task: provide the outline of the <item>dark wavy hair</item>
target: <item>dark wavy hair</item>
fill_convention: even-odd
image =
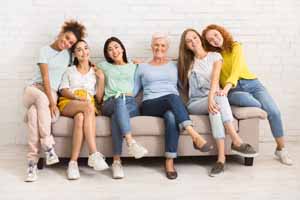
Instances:
[[[71,48],[71,53],[73,54],[77,45],[79,44],[77,43],[84,42],[86,44],[88,43],[84,40],[82,39],[78,40]],[[79,62],[77,58],[75,57],[74,56],[73,65],[78,66]],[[91,64],[92,66],[90,59],[89,61],[89,65],[91,68]]]
[[[120,45],[123,50],[123,55],[122,57],[124,62],[127,63],[128,63],[128,61],[125,47],[121,41],[116,37],[111,37],[107,39],[104,45],[104,49],[103,50],[106,61],[112,64],[114,64],[114,62],[109,56],[108,51],[108,47],[111,42],[116,42]]]

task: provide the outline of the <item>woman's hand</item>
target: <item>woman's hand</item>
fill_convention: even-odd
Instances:
[[[87,101],[87,98],[85,97],[75,95],[74,99],[80,101]],[[89,95],[88,93],[87,95]]]
[[[216,92],[216,95],[219,96],[227,96],[228,92],[228,90],[227,92],[224,88],[223,90],[220,90]]]
[[[105,77],[103,71],[101,69],[97,68],[95,64],[92,64],[92,68],[94,69],[96,77],[101,80],[103,79],[103,81]]]
[[[218,105],[215,101],[213,97],[209,97],[208,100],[208,109],[209,113],[216,114],[218,113],[220,109]]]
[[[59,111],[58,107],[57,107],[56,103],[52,102],[51,102],[49,106],[51,117],[52,118],[54,118],[58,115]]]
[[[227,83],[223,89],[216,92],[217,95],[220,96],[227,96],[229,91],[232,87],[232,84],[231,83]]]

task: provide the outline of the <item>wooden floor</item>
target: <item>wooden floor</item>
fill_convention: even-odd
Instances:
[[[26,183],[23,181],[26,168],[26,147],[22,145],[12,145],[0,146],[0,200],[9,200],[13,199],[24,200],[42,200],[46,199],[57,200],[61,199],[68,200],[88,200],[92,199],[109,200],[154,200],[158,199],[171,200],[203,200],[218,199],[222,200],[227,199],[233,200],[237,199],[250,200],[277,200],[281,199],[288,200],[300,200],[300,142],[291,142],[286,145],[294,161],[294,166],[286,166],[279,163],[273,155],[274,151],[274,143],[260,143],[260,155],[256,158],[252,167],[243,166],[243,160],[236,156],[229,157],[227,161],[225,173],[220,176],[212,178],[207,175],[208,171],[215,160],[215,157],[193,157],[181,158],[176,161],[176,167],[179,175],[178,179],[172,181],[165,178],[163,171],[163,158],[147,158],[139,160],[127,159],[123,161],[126,179],[118,180],[111,179],[111,173],[109,169],[103,172],[96,172],[89,168],[83,162],[80,167],[81,173],[81,179],[76,181],[70,181],[66,179],[66,162],[39,171],[39,178],[37,182],[33,183]]]

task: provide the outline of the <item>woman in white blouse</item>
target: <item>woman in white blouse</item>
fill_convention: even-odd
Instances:
[[[72,52],[75,57],[73,64],[75,64],[66,70],[62,78],[60,89],[61,96],[59,100],[58,106],[63,116],[75,118],[74,119],[72,153],[67,172],[68,179],[79,179],[80,177],[77,161],[85,137],[90,153],[88,160],[88,165],[98,171],[103,170],[108,168],[108,166],[104,159],[103,155],[97,150],[96,143],[96,131],[95,114],[97,110],[95,106],[95,102],[94,95],[96,95],[97,100],[101,100],[103,96],[104,86],[104,76],[101,70],[96,70],[89,60],[90,56],[89,57],[90,51],[88,45],[84,40],[79,40],[72,49]]]

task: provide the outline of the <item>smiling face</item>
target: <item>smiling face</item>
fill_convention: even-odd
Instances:
[[[153,56],[156,58],[165,58],[167,57],[167,53],[169,46],[167,40],[164,38],[157,38],[153,40],[152,43],[151,47],[152,47]]]
[[[209,44],[213,46],[213,47],[222,48],[224,40],[223,36],[221,34],[218,30],[214,29],[210,29],[212,30],[208,30],[204,37],[205,37]]]
[[[124,51],[122,47],[119,43],[115,41],[111,41],[108,46],[107,49],[108,56],[114,61],[114,63],[121,61],[123,61],[123,55]]]
[[[90,51],[88,46],[85,42],[81,41],[77,43],[74,49],[74,55],[78,60],[79,62],[88,61],[90,57]]]
[[[187,48],[188,49],[194,52],[194,54],[197,50],[202,49],[203,49],[202,43],[200,38],[197,33],[196,33],[193,31],[189,31],[186,33],[185,40],[185,44]]]
[[[70,31],[65,32],[61,33],[60,33],[56,42],[57,42],[57,47],[61,50],[63,50],[71,48],[77,41],[77,39],[74,33]]]

